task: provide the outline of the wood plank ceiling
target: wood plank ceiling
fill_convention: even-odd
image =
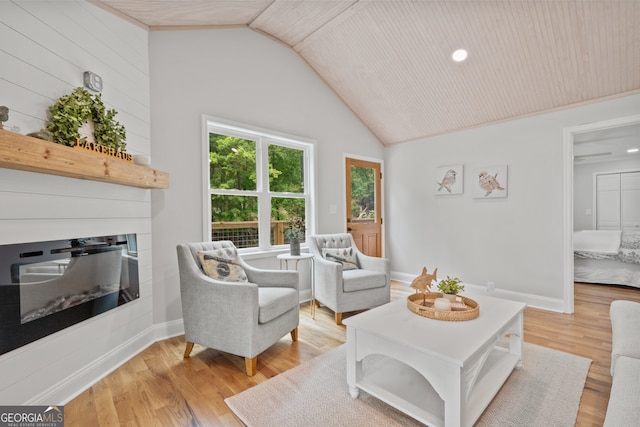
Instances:
[[[266,0],[92,0],[96,4],[132,19],[153,31],[171,28],[245,26],[283,42],[300,55],[384,144],[394,144],[600,99],[640,92],[640,0]],[[460,63],[453,62],[450,54],[459,47],[469,51],[468,59]]]

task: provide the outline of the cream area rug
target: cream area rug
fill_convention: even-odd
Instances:
[[[372,396],[362,391],[357,399],[350,398],[346,381],[346,346],[341,346],[232,397],[225,399],[226,403],[241,421],[249,427],[322,426],[360,426],[364,427],[381,426],[421,426],[422,424]],[[551,426],[557,427],[574,426],[583,389],[591,360],[547,348],[524,343],[523,368],[514,371],[474,426],[514,427]]]

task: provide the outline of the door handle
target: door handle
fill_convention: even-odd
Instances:
[[[349,232],[353,230],[351,227],[348,227],[347,230]]]

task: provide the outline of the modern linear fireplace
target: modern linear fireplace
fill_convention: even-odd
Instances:
[[[97,315],[139,298],[138,255],[136,233],[95,237],[88,237],[5,245],[0,245],[0,355]]]

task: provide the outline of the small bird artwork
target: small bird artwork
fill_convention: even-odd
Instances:
[[[436,182],[440,186],[437,191],[441,191],[444,187],[450,194],[452,191],[452,186],[455,185],[457,172],[453,169],[449,169],[445,174],[441,182]]]
[[[426,292],[430,290],[431,284],[433,281],[437,281],[437,267],[432,274],[428,274],[426,267],[423,267],[422,273],[413,280],[410,286],[423,294],[423,306],[426,302]]]
[[[486,197],[488,196],[495,190],[503,191],[504,189],[497,180],[498,172],[495,173],[495,175],[491,175],[486,171],[481,171],[479,174],[479,183],[480,187],[486,191],[485,196]]]

